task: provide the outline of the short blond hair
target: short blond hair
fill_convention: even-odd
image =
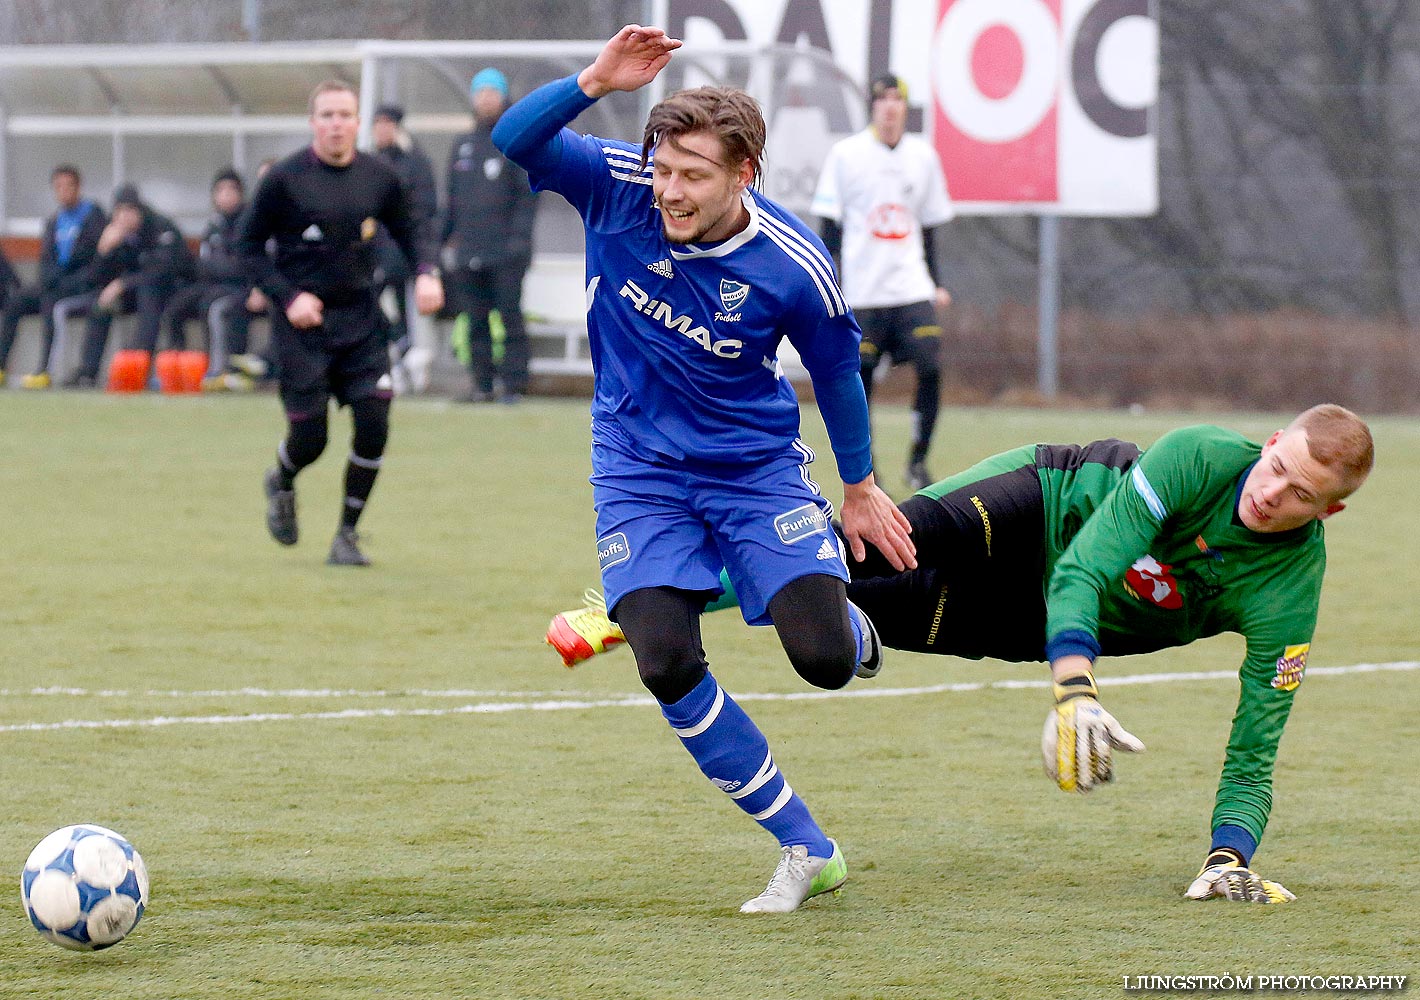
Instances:
[[[316,100],[321,94],[335,92],[343,92],[351,94],[355,98],[358,109],[359,99],[359,94],[353,85],[343,80],[329,79],[316,85],[308,98],[308,115],[314,115]]]
[[[1347,496],[1360,487],[1371,471],[1374,463],[1374,443],[1368,426],[1357,414],[1337,404],[1321,404],[1304,411],[1287,426],[1286,431],[1299,430],[1305,431],[1308,450],[1314,460],[1341,474],[1343,491],[1336,499]]]

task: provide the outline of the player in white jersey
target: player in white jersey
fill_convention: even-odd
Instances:
[[[846,880],[846,862],[774,763],[766,738],[708,671],[698,622],[708,599],[719,594],[722,566],[734,582],[748,623],[773,624],[795,670],[816,686],[834,688],[877,672],[881,650],[871,623],[846,600],[846,566],[830,526],[832,507],[807,472],[813,454],[799,439],[799,404],[776,359],[779,342],[788,337],[811,375],[844,486],[844,534],[856,556],[870,542],[904,565],[916,565],[906,520],[873,480],[867,406],[858,372],[858,333],[821,242],[793,215],[752,189],[761,165],[766,127],[757,104],[743,91],[708,86],[674,94],[651,109],[640,146],[575,133],[564,126],[607,92],[638,90],[654,79],[680,45],[659,28],[624,27],[582,73],[541,87],[506,111],[492,133],[496,146],[527,171],[535,189],[557,191],[580,212],[586,233],[588,326],[594,371],[592,457],[598,555],[608,606],[635,655],[640,678],[703,773],[780,842],[782,856],[766,891],[742,905],[743,912],[786,912]]]
[[[929,143],[906,132],[907,87],[891,73],[873,81],[870,95],[871,123],[868,128],[833,145],[823,167],[810,211],[820,217],[823,239],[839,264],[843,291],[862,328],[861,373],[866,393],[871,396],[874,371],[884,353],[895,363],[913,363],[917,376],[913,434],[906,479],[914,491],[935,481],[925,463],[939,409],[941,329],[936,311],[950,304],[940,259],[940,228],[954,216],[939,158]]]

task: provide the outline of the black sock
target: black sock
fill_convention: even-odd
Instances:
[[[289,491],[293,489],[297,470],[293,469],[289,466],[284,453],[284,447],[278,448],[276,470],[277,468],[280,490]]]
[[[317,460],[326,446],[328,434],[327,421],[324,412],[313,416],[290,420],[286,439],[279,445],[277,455],[277,466],[281,490],[293,490],[295,479],[300,470]]]
[[[345,474],[344,502],[342,507],[341,522],[342,527],[355,528],[371,493],[380,469],[381,459],[364,459],[352,453],[348,459]]]

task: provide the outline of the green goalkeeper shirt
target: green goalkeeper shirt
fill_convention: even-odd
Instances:
[[[1214,426],[1193,426],[1165,434],[1126,471],[1095,466],[1084,471],[1039,468],[1046,516],[1047,655],[1140,652],[1179,645],[1228,631],[1243,635],[1247,652],[1240,670],[1241,688],[1212,819],[1212,827],[1240,825],[1260,841],[1270,811],[1273,766],[1295,690],[1302,680],[1317,613],[1325,564],[1323,529],[1319,520],[1283,533],[1256,533],[1244,527],[1235,514],[1243,478],[1260,457],[1261,447],[1236,433]]]

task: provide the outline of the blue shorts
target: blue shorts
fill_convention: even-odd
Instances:
[[[627,592],[660,586],[721,594],[720,570],[725,569],[736,591],[744,620],[751,625],[771,624],[767,603],[784,585],[805,575],[825,574],[847,581],[848,573],[840,544],[831,527],[833,507],[807,474],[814,452],[798,443],[799,454],[751,468],[692,469],[633,460],[615,451],[594,448],[592,480],[597,523],[597,549],[607,607],[612,608]]]

